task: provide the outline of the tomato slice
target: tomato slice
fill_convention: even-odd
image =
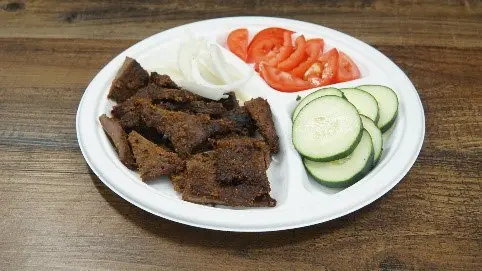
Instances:
[[[273,51],[269,52],[268,54],[265,63],[269,66],[276,67],[278,63],[282,62],[286,59],[292,54],[293,50],[291,34],[292,33],[286,32],[284,34],[284,40],[283,45],[279,50],[279,52]],[[269,55],[273,52],[275,54]]]
[[[303,61],[307,58],[306,49],[306,41],[303,35],[302,35],[297,38],[295,42],[296,48],[294,52],[285,60],[279,63],[277,67],[281,70],[284,71],[290,71],[300,64]]]
[[[248,48],[248,30],[245,28],[242,28],[234,30],[228,35],[227,41],[227,45],[230,51],[236,55],[244,61],[246,61]]]
[[[284,92],[294,92],[309,89],[313,87],[309,82],[299,78],[292,76],[290,73],[284,72],[274,67],[268,66],[261,62],[260,67],[260,73],[262,78],[266,81],[268,85],[277,90]]]
[[[289,72],[293,75],[302,79],[305,73],[308,69],[310,67],[316,62],[320,55],[323,50],[324,44],[324,43],[323,39],[311,39],[306,42],[306,52],[308,56],[308,57],[305,61],[301,62],[298,66],[291,71]]]
[[[319,38],[315,38],[317,39],[311,39],[306,41],[306,51],[309,57],[313,57],[318,58],[322,52],[323,50],[324,44],[324,40]]]
[[[246,63],[259,63],[268,53],[274,49],[277,50],[283,46],[284,38],[284,33],[287,32],[291,34],[294,32],[281,28],[272,27],[274,28],[268,28],[261,31],[256,34],[251,42],[248,47]]]
[[[312,85],[317,86],[322,86],[330,84],[335,83],[338,70],[338,63],[339,55],[338,50],[334,48],[323,54],[305,73],[304,79],[309,81]]]
[[[338,70],[336,78],[337,83],[338,82],[344,82],[360,78],[360,72],[357,66],[351,59],[351,58],[344,53],[343,52],[339,52],[338,66]]]

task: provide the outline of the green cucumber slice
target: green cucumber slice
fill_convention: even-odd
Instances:
[[[379,118],[379,107],[376,99],[369,93],[360,89],[352,88],[346,88],[344,89],[340,89],[343,93],[347,100],[353,104],[356,107],[360,114],[365,115],[376,123]]]
[[[293,145],[302,156],[314,161],[333,161],[347,156],[354,150],[361,138],[363,128],[361,119],[356,108],[344,98],[329,95],[320,97],[310,102],[300,111],[293,124],[292,137]]]
[[[373,166],[375,166],[378,162],[382,152],[383,148],[383,143],[382,134],[380,130],[373,121],[369,118],[363,115],[360,115],[364,129],[370,134],[372,140],[374,151],[374,159]]]
[[[323,96],[329,95],[340,96],[338,97],[343,97],[343,93],[339,90],[335,88],[323,88],[313,92],[300,100],[298,104],[295,108],[292,114],[292,120],[294,121],[297,116],[303,107],[313,100]]]
[[[372,140],[369,134],[366,130],[363,130],[362,137],[359,144],[355,149],[352,154],[342,159],[329,162],[317,162],[304,158],[303,162],[308,172],[319,182],[324,185],[329,187],[342,188],[350,186],[365,176],[370,170],[372,168],[374,152],[373,147]]]
[[[380,116],[377,125],[383,133],[389,129],[394,123],[396,119],[398,111],[398,98],[395,92],[391,89],[385,86],[375,85],[364,85],[356,87],[369,93],[377,100],[379,107],[379,112]]]

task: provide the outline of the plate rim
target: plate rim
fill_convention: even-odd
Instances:
[[[102,68],[95,76],[89,84],[85,91],[79,104],[76,116],[76,130],[78,143],[85,160],[91,169],[108,188],[130,203],[154,215],[180,223],[197,227],[216,230],[239,232],[262,232],[284,230],[304,227],[329,221],[344,216],[362,208],[380,198],[398,184],[413,166],[421,150],[425,136],[425,115],[422,102],[414,85],[403,71],[389,58],[368,44],[356,38],[341,32],[324,26],[298,20],[274,17],[248,16],[240,16],[236,17],[225,17],[198,21],[174,27],[155,34],[144,39],[136,43],[117,55]],[[330,31],[345,38],[353,39],[367,47],[384,58],[387,63],[400,72],[404,80],[408,82],[417,99],[420,112],[420,132],[417,146],[415,146],[416,151],[411,154],[407,164],[404,169],[397,174],[396,178],[375,193],[365,197],[351,208],[347,208],[340,212],[336,212],[331,215],[316,219],[299,223],[267,227],[260,227],[248,228],[205,224],[192,221],[188,221],[156,211],[134,200],[104,179],[105,176],[98,170],[89,157],[86,147],[82,141],[81,126],[81,110],[85,102],[86,94],[106,68],[112,66],[115,60],[133,48],[140,46],[140,44],[145,43],[168,31],[173,31],[193,25],[223,20],[234,20],[274,20],[289,24],[303,24],[313,28],[319,28]]]

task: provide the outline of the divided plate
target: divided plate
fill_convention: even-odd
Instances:
[[[350,213],[376,200],[397,184],[408,171],[415,161],[421,148],[424,136],[424,114],[421,102],[414,86],[402,71],[390,60],[374,48],[350,36],[328,28],[304,22],[278,18],[256,17],[235,17],[202,21],[174,28],[152,36],[134,45],[114,58],[100,71],[86,89],[79,106],[76,123],[78,142],[86,161],[97,176],[113,191],[131,203],[153,214],[178,222],[199,227],[219,230],[251,232],[271,231],[295,228],[321,223]],[[176,64],[178,44],[189,36],[204,37],[210,42],[218,42],[223,46],[229,31],[235,28],[247,27],[251,36],[261,29],[274,26],[281,27],[303,33],[307,38],[320,37],[325,40],[325,48],[335,47],[348,54],[357,64],[363,77],[357,80],[333,85],[338,88],[353,87],[364,84],[380,84],[389,86],[397,93],[399,100],[399,111],[397,120],[389,135],[384,137],[385,142],[383,154],[379,163],[366,177],[350,187],[342,190],[323,187],[307,175],[300,157],[291,143],[291,113],[295,106],[297,95],[306,95],[314,90],[292,93],[282,93],[272,89],[256,74],[241,90],[249,96],[266,98],[270,103],[279,137],[281,150],[273,159],[267,174],[272,188],[271,196],[277,200],[277,206],[273,208],[237,208],[205,206],[182,201],[166,178],[143,184],[136,172],[131,171],[122,165],[98,122],[98,116],[111,110],[113,103],[106,98],[112,81],[126,56],[134,58],[148,71],[162,71],[164,67]],[[246,64],[225,50],[228,60],[240,68]]]

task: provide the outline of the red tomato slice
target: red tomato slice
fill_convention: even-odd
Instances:
[[[247,63],[257,63],[261,61],[271,50],[275,49],[279,49],[283,45],[285,32],[293,33],[294,32],[285,29],[279,28],[267,28],[257,33],[251,42],[248,47],[247,59]]]
[[[294,92],[309,89],[313,87],[309,82],[293,76],[290,73],[284,72],[274,67],[267,66],[262,63],[260,65],[260,73],[262,78],[266,81],[268,85],[277,90],[284,92]]]
[[[291,71],[289,72],[293,75],[297,77],[302,78],[307,70],[311,66],[316,62],[320,55],[323,50],[324,43],[323,39],[311,39],[306,42],[306,52],[309,56],[306,60],[302,62],[295,68]]]
[[[292,53],[293,51],[292,40],[291,36],[292,34],[288,32],[284,32],[284,40],[283,45],[279,50],[279,52],[275,53],[271,56],[268,55],[272,52],[268,53],[265,63],[269,66],[276,67],[277,64],[283,61],[289,57]],[[271,51],[274,52],[276,51]]]
[[[351,58],[344,53],[343,52],[339,52],[338,69],[336,80],[338,82],[343,82],[352,80],[360,78],[360,72],[357,66],[351,59]]]
[[[275,50],[280,48],[282,43],[277,43],[276,39],[268,39],[264,40],[260,40],[254,44],[250,44],[248,48],[247,60],[245,61],[248,63],[258,63],[263,60],[270,51]]]
[[[238,56],[240,58],[244,61],[246,61],[248,48],[248,30],[245,28],[241,28],[239,29],[233,30],[228,36],[227,41],[227,45],[231,52]]]
[[[327,52],[322,55],[306,72],[304,76],[304,79],[309,81],[312,85],[317,86],[322,86],[334,83],[337,75],[338,69],[338,63],[339,55],[337,50],[334,48]]]
[[[324,40],[322,39],[316,38],[318,39],[311,39],[306,41],[306,51],[309,56],[310,57],[314,57],[318,58],[319,56],[323,51],[324,44]]]
[[[294,52],[285,60],[279,63],[277,67],[281,70],[284,71],[290,71],[300,64],[303,61],[307,58],[307,55],[305,51],[306,49],[306,41],[303,35],[302,35],[297,38],[295,42],[296,48]]]

